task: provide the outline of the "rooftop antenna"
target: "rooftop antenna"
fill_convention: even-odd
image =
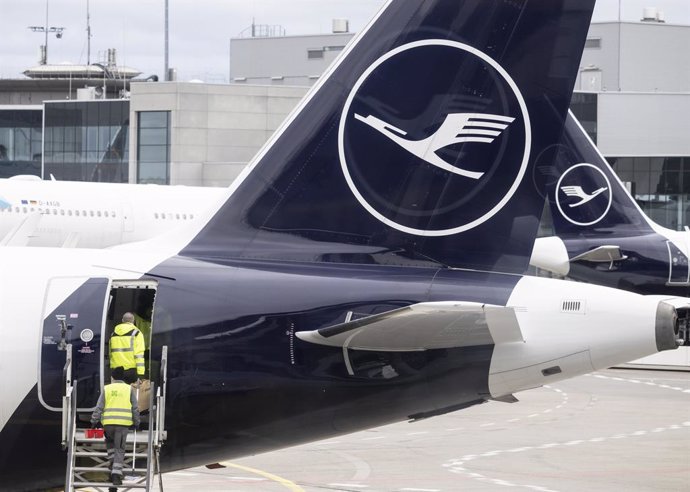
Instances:
[[[47,64],[48,50],[48,33],[56,33],[56,38],[60,39],[65,28],[66,27],[55,27],[53,26],[49,27],[48,21],[49,15],[48,0],[46,0],[46,17],[45,26],[29,26],[28,28],[33,32],[38,32],[45,33],[45,44],[41,48],[41,58],[39,62],[42,66]]]
[[[86,30],[87,32],[87,66],[90,65],[90,52],[91,46],[90,42],[92,37],[90,25],[90,17],[89,0],[86,0],[86,4],[87,10],[86,14],[87,26]]]
[[[165,31],[165,38],[164,69],[164,81],[170,81],[169,72],[169,49],[168,38],[169,40],[168,32],[169,4],[169,0],[165,0],[165,11],[164,15]]]

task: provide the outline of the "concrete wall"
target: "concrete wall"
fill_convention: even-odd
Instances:
[[[228,186],[258,151],[307,92],[307,87],[280,87],[245,85],[221,85],[186,83],[143,83],[132,85],[131,100],[131,131],[130,176],[136,177],[136,113],[140,111],[171,111],[171,184],[179,184],[199,186]]]
[[[350,33],[335,34],[257,38],[232,38],[230,44],[230,83],[304,85],[312,85],[340,53],[340,48],[344,47],[354,35]],[[322,51],[323,58],[308,58],[308,50]]]
[[[596,23],[591,25],[587,38],[591,40],[600,39],[600,47],[584,49],[581,65],[582,68],[598,67],[601,71],[602,79],[601,91],[646,92],[690,92],[690,57],[687,52],[690,47],[690,26],[643,22],[625,23]],[[579,81],[575,89],[588,90]]]
[[[613,156],[690,156],[690,126],[687,121],[690,113],[690,94],[624,93],[609,92],[598,94],[598,135],[597,146],[604,155]]]

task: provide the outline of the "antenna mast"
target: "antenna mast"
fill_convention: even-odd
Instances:
[[[87,16],[87,30],[86,28],[87,34],[87,66],[90,65],[90,54],[91,46],[90,41],[92,36],[91,32],[90,23],[90,17],[89,0],[86,0],[87,13],[86,18]]]

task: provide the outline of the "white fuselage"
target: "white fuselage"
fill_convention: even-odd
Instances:
[[[205,212],[213,207],[226,196],[227,188],[100,183],[45,181],[35,178],[19,178],[0,179],[0,244],[23,246],[102,248],[130,242],[145,240],[170,230],[201,219]]]

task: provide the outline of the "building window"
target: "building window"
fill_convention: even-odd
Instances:
[[[681,231],[690,218],[690,157],[608,157],[607,159],[620,179],[628,189],[644,213],[655,222],[665,227]]]
[[[601,48],[601,38],[587,38],[585,44],[585,49],[597,49]]]
[[[137,183],[169,184],[170,174],[170,111],[154,111],[150,112],[138,112],[137,164]]]
[[[44,177],[53,175],[59,180],[102,182],[128,182],[129,142],[129,101],[118,100],[89,101],[45,102],[44,154]]]
[[[571,99],[570,109],[595,144],[597,143],[598,94],[594,93],[590,93],[574,92]]]
[[[0,111],[0,178],[6,178],[21,174],[41,175],[42,115],[42,109],[1,109]]]
[[[321,48],[317,49],[308,49],[307,51],[307,55],[308,59],[323,59],[324,57],[324,50]]]

